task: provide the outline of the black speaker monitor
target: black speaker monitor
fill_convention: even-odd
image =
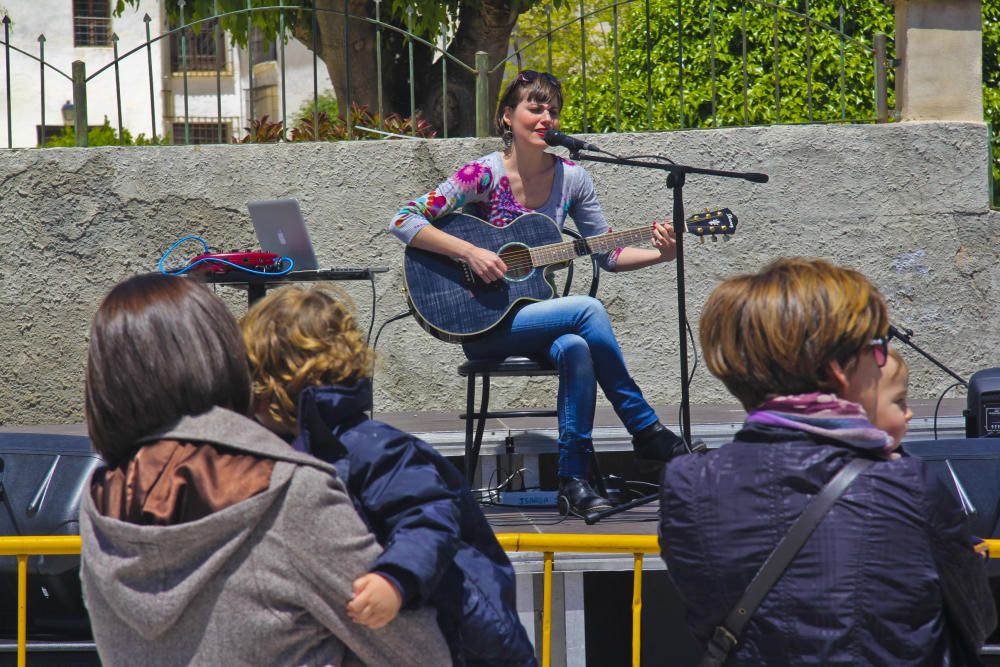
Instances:
[[[903,442],[903,449],[910,454],[923,458],[933,473],[940,476],[965,509],[970,521],[970,528],[973,535],[984,538],[1000,538],[998,523],[1000,519],[1000,438],[974,438],[927,441]],[[1000,560],[992,557],[987,563],[987,571],[990,577],[990,585],[1000,613]],[[1000,646],[1000,633],[996,632],[988,638],[984,650],[996,651]]]
[[[970,527],[973,534],[984,538],[1000,537],[1000,454],[1000,440],[975,438],[971,439],[949,439],[903,442],[903,450],[907,453],[924,459],[931,471],[942,480],[965,510],[970,520]]]
[[[966,436],[970,438],[987,437],[1000,437],[1000,368],[992,368],[979,371],[971,376],[968,386],[966,417]]]
[[[78,535],[80,499],[92,472],[101,462],[100,456],[92,451],[87,437],[36,433],[0,433],[0,536]],[[28,624],[33,633],[49,633],[67,636],[85,636],[89,634],[89,623],[82,601],[79,580],[79,558],[75,556],[37,556],[28,558]],[[17,562],[15,557],[0,557],[0,599],[12,602],[0,606],[0,635],[16,635]]]

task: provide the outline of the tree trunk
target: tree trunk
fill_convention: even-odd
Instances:
[[[378,72],[375,55],[376,26],[357,17],[374,17],[370,2],[358,0],[313,0],[317,9],[316,23],[318,30],[315,40],[317,55],[325,64],[336,93],[342,115],[347,112],[348,103],[367,106],[373,114],[378,111]],[[491,67],[506,56],[509,37],[519,12],[513,8],[511,0],[482,0],[475,9],[463,4],[459,9],[458,28],[448,49],[451,54],[471,67],[475,67],[475,52],[487,51]],[[404,117],[411,116],[408,46],[403,36],[393,30],[382,29],[382,84],[383,110],[386,115],[394,112]],[[417,112],[443,136],[443,105],[444,93],[441,80],[441,63],[433,49],[414,41],[414,101]],[[476,127],[475,114],[476,76],[449,60],[447,88],[447,136],[474,136]],[[491,114],[500,90],[504,68],[499,68],[490,78],[489,103]],[[294,36],[309,48],[314,48],[310,21],[303,21]],[[345,5],[350,16],[345,39],[344,13]]]
[[[476,51],[485,51],[488,55],[488,62],[491,69],[506,56],[510,34],[520,13],[512,7],[512,0],[482,0],[477,7],[462,5],[460,9],[458,27],[448,51],[461,61],[474,67]],[[475,108],[476,76],[458,68],[449,68],[448,96],[449,110],[449,136],[474,136],[476,127]],[[489,90],[488,105],[492,119],[503,78],[504,67],[499,67],[489,78]],[[438,73],[436,86],[426,86],[431,102],[427,108],[440,116],[442,90]],[[491,121],[490,132],[495,133]]]
[[[316,35],[312,34],[312,18],[309,12],[302,13],[309,18],[301,22],[294,36],[308,48],[315,49],[316,55],[325,64],[336,94],[341,115],[346,115],[351,105],[366,105],[372,113],[378,112],[378,82],[375,55],[375,25],[353,17],[368,16],[367,3],[361,0],[314,0]],[[390,85],[394,72],[383,66],[383,86]],[[345,23],[345,8],[350,17]]]

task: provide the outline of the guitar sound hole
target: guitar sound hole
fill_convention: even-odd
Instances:
[[[505,278],[510,281],[521,281],[527,279],[532,273],[534,269],[532,265],[529,246],[519,243],[511,243],[502,247],[497,253],[507,266],[508,268]]]

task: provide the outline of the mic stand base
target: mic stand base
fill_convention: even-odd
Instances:
[[[591,513],[584,516],[584,520],[587,525],[593,525],[605,518],[624,512],[639,506],[645,505],[656,500],[660,493],[653,493],[603,511]]]

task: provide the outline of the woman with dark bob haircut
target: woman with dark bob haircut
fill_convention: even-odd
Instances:
[[[873,426],[880,373],[888,355],[888,312],[879,291],[861,273],[814,259],[793,258],[774,261],[760,272],[724,280],[709,297],[700,320],[700,338],[708,368],[741,402],[749,415],[734,441],[708,453],[677,458],[663,471],[660,532],[662,556],[687,605],[687,624],[704,646],[736,604],[763,563],[812,498],[848,463],[861,457],[875,461],[848,486],[751,617],[725,665],[975,665],[980,646],[997,621],[982,559],[975,549],[958,502],[918,459],[895,453],[892,437]]]
[[[81,580],[97,647],[103,664],[212,665],[341,665],[350,653],[368,665],[450,665],[450,656],[432,614],[408,611],[378,631],[351,622],[346,607],[352,596],[351,582],[368,571],[381,549],[359,519],[333,467],[298,452],[245,415],[250,408],[250,377],[239,327],[222,302],[201,285],[185,278],[151,274],[132,277],[113,288],[99,307],[91,328],[87,369],[86,416],[92,441],[108,465],[96,471],[81,504]]]

